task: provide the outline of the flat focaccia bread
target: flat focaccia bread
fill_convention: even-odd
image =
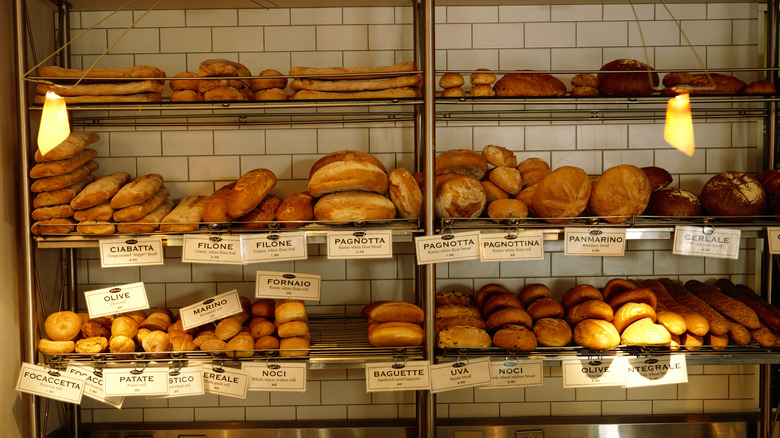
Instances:
[[[36,179],[54,176],[63,175],[72,172],[83,165],[87,162],[97,157],[97,150],[86,148],[74,156],[63,160],[50,161],[38,163],[30,170],[30,177]]]
[[[166,187],[161,187],[160,190],[147,200],[139,204],[123,208],[118,210],[112,215],[115,222],[124,222],[140,220],[140,219],[149,214],[165,201],[170,196],[170,192]]]
[[[162,220],[173,210],[174,206],[173,201],[168,198],[147,215],[135,221],[119,223],[116,226],[118,233],[129,234],[151,233],[158,229]]]
[[[365,79],[387,77],[398,76],[410,71],[415,71],[417,68],[415,63],[411,61],[406,61],[394,65],[374,67],[336,67],[320,68],[298,67],[292,67],[289,72],[290,76],[324,75],[345,74],[361,74],[360,77]],[[331,77],[328,79],[355,79],[354,75],[345,77]]]
[[[156,194],[162,188],[163,178],[160,174],[147,174],[136,178],[122,187],[113,197],[110,202],[111,206],[116,209],[120,209],[131,206],[140,204],[148,200]]]
[[[140,94],[118,95],[96,96],[64,96],[65,104],[86,103],[124,103],[129,102],[133,103],[140,102],[160,102],[162,99],[160,93],[142,93]],[[37,95],[34,100],[36,104],[43,104],[46,96]]]
[[[305,90],[337,92],[373,91],[407,87],[421,87],[423,75],[415,74],[391,78],[366,80],[364,79],[327,81],[329,80],[299,79],[293,80],[290,85],[290,90]]]
[[[70,203],[74,210],[82,210],[88,208],[107,202],[118,192],[120,188],[130,180],[130,174],[124,171],[120,171],[113,174],[104,176],[86,186]]]
[[[164,232],[183,232],[196,231],[199,227],[202,215],[203,209],[207,196],[199,195],[190,195],[182,199],[179,203],[163,220],[160,226],[160,230]]]
[[[54,92],[61,96],[96,96],[119,95],[126,95],[142,93],[163,93],[163,86],[159,81],[153,80],[140,81],[119,83],[105,83],[83,84],[72,86],[56,86],[41,84],[36,87],[36,94],[43,95],[50,91]]]
[[[34,220],[44,220],[58,218],[67,218],[72,216],[74,212],[70,205],[66,204],[59,204],[61,205],[48,206],[34,209],[31,214],[31,218]]]
[[[416,88],[404,87],[406,88],[398,88],[374,91],[348,92],[330,92],[306,90],[299,90],[292,94],[292,99],[297,100],[328,99],[360,99],[383,98],[388,98],[392,99],[399,98],[416,98],[421,96],[420,90]]]
[[[33,224],[31,228],[31,233],[39,235],[66,234],[72,232],[76,227],[76,222],[70,218],[56,218],[53,219],[38,221]]]
[[[68,203],[88,184],[95,180],[95,176],[90,174],[86,177],[67,187],[54,191],[38,193],[33,200],[33,207],[38,208]]]
[[[65,188],[87,177],[99,168],[99,165],[96,161],[92,160],[86,163],[72,172],[62,175],[44,178],[34,181],[31,187],[31,191],[36,193],[53,191]]]
[[[74,211],[73,217],[78,221],[86,221],[90,220],[97,221],[106,221],[111,220],[115,210],[110,206],[108,202],[105,202],[89,208]]]
[[[49,151],[46,155],[42,155],[37,149],[34,158],[36,162],[42,162],[69,159],[83,150],[88,145],[98,141],[100,137],[97,133],[81,131],[71,131],[68,137],[53,149]]]
[[[81,78],[86,73],[86,78],[166,78],[165,72],[155,67],[148,65],[140,65],[136,66],[119,68],[96,68],[88,71],[75,69],[69,69],[56,66],[43,66],[38,68],[37,75],[41,77]]]

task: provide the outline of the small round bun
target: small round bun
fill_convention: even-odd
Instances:
[[[265,350],[275,350],[279,348],[279,338],[272,336],[268,335],[257,339],[253,349],[262,351]]]
[[[482,311],[486,317],[499,310],[506,308],[523,308],[521,301],[513,293],[502,293],[491,296],[484,304]]]
[[[241,325],[236,319],[228,317],[219,322],[216,326],[215,331],[215,335],[218,339],[226,341],[230,339],[241,331]]]
[[[700,216],[703,214],[700,200],[696,195],[690,192],[676,188],[667,187],[659,190],[651,194],[647,208],[645,210],[645,214],[655,216],[685,217],[690,216]]]
[[[495,91],[491,85],[484,84],[486,85],[473,85],[470,93],[472,97],[490,97],[495,96]]]
[[[565,293],[561,301],[562,304],[565,309],[569,309],[587,300],[603,300],[602,292],[597,288],[591,285],[585,284],[581,284],[570,289]]]
[[[544,297],[548,298],[552,298],[552,293],[550,289],[545,285],[536,283],[525,285],[518,293],[518,297],[526,308],[531,303],[535,300]]]
[[[523,326],[530,329],[533,323],[531,317],[524,309],[516,307],[508,307],[495,312],[488,317],[486,321],[486,330],[492,332],[508,324],[515,324]]]
[[[273,299],[267,298],[258,298],[251,306],[251,311],[252,315],[267,318],[272,318],[274,314],[275,302]]]
[[[290,337],[288,338],[284,338],[280,340],[279,350],[279,355],[282,357],[299,357],[308,356],[310,349],[310,341],[303,337]]]
[[[109,351],[112,353],[131,353],[135,351],[136,345],[132,338],[130,337],[119,335],[113,335],[109,340]]]
[[[273,335],[276,331],[276,327],[270,319],[263,317],[256,316],[251,319],[249,326],[250,334],[254,339],[258,339],[265,336]]]
[[[572,339],[572,330],[570,325],[563,319],[551,318],[541,318],[534,323],[533,330],[536,336],[539,345],[547,347],[562,347],[568,345]]]
[[[540,158],[535,157],[531,157],[524,160],[517,165],[517,169],[523,174],[528,171],[541,169],[545,170],[550,171],[550,167],[547,162]]]
[[[523,181],[524,187],[526,187],[537,184],[539,182],[546,176],[551,172],[546,169],[531,169],[521,173]]]
[[[493,345],[500,348],[504,348],[510,351],[532,351],[536,349],[537,345],[537,340],[535,334],[527,328],[519,325],[510,324],[504,326],[493,335]]]
[[[501,219],[526,218],[528,215],[528,208],[524,202],[511,198],[509,199],[503,199],[497,200],[489,204],[487,211],[489,217],[493,219]]]
[[[649,305],[645,303],[628,302],[620,307],[614,314],[613,324],[620,334],[631,324],[643,318],[650,318],[654,322],[656,321],[657,317],[655,310]]]
[[[504,147],[496,145],[486,145],[481,152],[482,156],[487,160],[487,162],[497,167],[504,166],[508,166],[517,167],[517,159],[514,153],[510,150]]]
[[[656,324],[650,317],[637,320],[624,329],[621,335],[620,340],[621,344],[626,345],[670,345],[671,341],[671,335],[662,325]]]
[[[174,78],[170,80],[169,84],[170,88],[174,91],[183,90],[192,90],[197,91],[199,88],[200,79],[186,79],[189,78],[198,78],[198,73],[185,71],[177,74]]]
[[[497,80],[496,75],[489,71],[488,69],[481,68],[476,70],[480,71],[470,74],[470,83],[477,85],[488,85],[492,84]]]
[[[480,182],[484,189],[486,194],[486,204],[489,205],[495,201],[505,199],[509,199],[509,195],[492,182],[486,180]]]
[[[83,322],[82,318],[77,313],[69,311],[59,311],[51,314],[46,318],[44,328],[47,335],[52,341],[69,341],[74,339],[79,335]]]
[[[138,331],[139,327],[139,323],[134,319],[130,317],[125,316],[121,316],[114,319],[112,323],[111,330],[112,337],[123,336],[130,338],[134,338]]]
[[[595,75],[588,73],[579,73],[574,76],[571,80],[571,85],[575,87],[587,87],[598,88],[599,84],[599,80]]]
[[[226,353],[228,357],[251,357],[254,353],[255,340],[249,335],[244,333],[240,333],[227,342]]]
[[[255,92],[259,90],[276,88],[283,89],[287,86],[288,79],[284,77],[280,78],[254,78],[250,80],[250,87],[253,92]],[[266,69],[261,72],[259,76],[285,76],[280,72],[273,69]]]
[[[467,96],[465,90],[461,87],[455,87],[451,88],[448,88],[443,90],[441,94],[441,97],[463,97]]]
[[[488,175],[488,179],[511,196],[515,196],[519,193],[523,186],[523,180],[520,172],[513,166],[499,166],[490,171]]]
[[[488,168],[488,162],[481,154],[469,149],[455,149],[444,152],[436,157],[435,162],[435,174],[439,175],[447,173],[454,173],[475,178],[478,180],[482,180],[487,172]]]
[[[253,100],[260,101],[280,101],[289,100],[290,96],[284,92],[283,88],[270,88],[268,89],[263,89],[255,91],[252,96]]]
[[[564,318],[564,311],[563,307],[559,302],[552,298],[543,297],[536,300],[529,304],[526,310],[534,321],[544,318]]]
[[[457,218],[477,218],[481,216],[486,206],[486,194],[479,180],[472,177],[459,175],[444,182],[438,187],[435,202],[435,209],[437,216],[444,219]]]
[[[66,354],[71,353],[75,351],[75,344],[72,340],[64,341],[56,341],[44,338],[41,338],[38,343],[38,351],[44,354],[56,355],[61,354]]]
[[[509,289],[502,285],[495,283],[490,283],[483,286],[479,289],[475,295],[476,302],[478,307],[482,308],[487,300],[492,296],[497,294],[506,293],[510,293]]]
[[[612,323],[599,319],[585,319],[580,322],[574,327],[573,334],[573,340],[575,344],[597,351],[605,350],[617,347],[621,343],[620,335],[617,331]]]
[[[439,86],[444,89],[463,86],[465,82],[463,76],[459,73],[446,73],[439,79]]]
[[[616,310],[626,303],[630,302],[645,303],[649,305],[655,310],[657,306],[657,297],[650,289],[642,287],[640,288],[622,291],[611,297],[608,303],[613,310]]]
[[[609,301],[613,297],[619,293],[628,290],[636,289],[640,287],[640,286],[633,282],[629,280],[620,278],[613,278],[607,282],[602,290],[602,294],[604,301]]]
[[[570,91],[570,96],[596,96],[600,94],[599,90],[597,88],[586,86],[575,86]]]
[[[603,301],[593,299],[585,301],[572,307],[567,310],[565,318],[568,323],[574,326],[579,322],[585,319],[598,319],[611,322],[614,316],[614,311],[609,305]]]

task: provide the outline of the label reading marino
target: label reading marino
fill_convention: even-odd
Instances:
[[[479,237],[480,257],[482,262],[505,261],[534,260],[544,260],[543,235],[541,231],[524,231],[511,234],[497,233],[481,233]]]
[[[275,391],[306,392],[307,377],[306,364],[285,362],[281,363],[256,363],[244,362],[242,368],[249,373],[249,377],[248,390],[257,391]]]
[[[85,379],[85,385],[83,395],[106,404],[115,408],[121,409],[125,397],[105,397],[104,392],[104,386],[102,374],[97,376],[94,368],[87,366],[70,363],[65,372]]]
[[[190,235],[184,234],[182,242],[182,262],[187,263],[233,264],[244,265],[243,255],[242,242],[241,236],[235,235],[226,235],[222,234],[216,235]]]
[[[678,354],[668,356],[648,359],[646,358],[637,358],[629,359],[626,378],[626,387],[634,387],[686,383],[688,382],[685,355]]]
[[[436,263],[444,263],[458,261],[480,259],[479,235],[480,231],[473,231],[446,235],[424,236],[415,238],[417,265]]]
[[[624,256],[626,245],[626,233],[624,229],[597,228],[578,228],[566,227],[564,235],[564,254],[575,256]]]
[[[769,246],[769,250],[770,254],[780,254],[780,227],[767,227],[766,232],[767,230],[767,239]]]
[[[366,380],[366,391],[371,392],[409,390],[430,390],[430,363],[427,361],[409,361],[404,363],[396,363],[390,362],[365,364]]]
[[[392,243],[392,231],[388,230],[378,230],[374,231],[327,232],[327,259],[340,259],[389,258],[393,256]]]
[[[712,257],[715,258],[738,259],[738,255],[740,243],[741,230],[708,226],[675,226],[674,239],[673,254],[680,255]]]
[[[242,235],[245,263],[259,263],[298,260],[305,260],[307,257],[307,241],[305,232],[286,232],[284,233],[273,233],[258,235]]]
[[[150,307],[143,282],[139,282],[90,291],[84,292],[89,315],[92,318],[113,315],[138,310],[148,309]]]
[[[233,368],[225,368],[213,369],[210,367],[204,367],[203,372],[203,380],[205,392],[218,395],[236,398],[245,399],[249,380],[249,375],[247,371]]]
[[[152,396],[147,398],[153,399],[160,398],[170,398],[197,395],[201,395],[205,393],[203,381],[203,367],[183,367],[175,370],[169,370],[168,379],[168,393],[160,396]]]
[[[543,361],[539,360],[527,360],[508,359],[504,360],[491,362],[491,383],[482,386],[482,388],[487,389],[514,387],[522,387],[539,386],[543,385]]]
[[[180,314],[184,331],[240,312],[242,309],[238,292],[235,289],[180,309]]]
[[[107,368],[103,370],[104,386],[104,392],[105,396],[115,397],[120,396],[135,396],[166,395],[168,392],[168,368],[147,368],[142,370],[138,370],[131,368]]]
[[[28,363],[22,363],[16,386],[17,391],[31,394],[72,404],[80,404],[86,383],[84,377],[77,376],[63,372],[56,372],[44,367]]]
[[[282,298],[308,300],[320,300],[321,276],[317,274],[307,274],[267,271],[256,271],[256,287],[255,298]]]
[[[133,266],[164,265],[162,245],[162,237],[157,237],[138,237],[127,239],[113,239],[101,240],[99,244],[101,264],[101,268]]]
[[[563,383],[563,388],[591,387],[612,386],[621,386],[625,385],[627,368],[625,358],[608,358],[573,360],[562,361]]]
[[[490,358],[488,357],[475,359],[470,359],[466,362],[448,363],[431,365],[431,392],[438,392],[463,388],[479,386],[491,383]]]

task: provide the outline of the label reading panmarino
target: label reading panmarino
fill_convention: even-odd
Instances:
[[[409,361],[401,364],[390,362],[366,364],[365,368],[366,376],[366,388],[367,392],[391,391],[406,390],[430,390],[430,363],[427,361]]]
[[[296,260],[303,260],[307,258],[307,244],[306,233],[302,232],[283,232],[285,233],[254,235],[240,235],[243,241],[244,255],[244,261],[247,263],[255,263],[272,262]]]
[[[76,404],[80,404],[86,384],[84,377],[62,372],[55,372],[50,369],[29,363],[22,363],[16,387],[17,391],[23,392],[68,403]]]
[[[99,244],[101,264],[101,268],[131,266],[163,265],[164,261],[162,247],[162,237],[139,237],[127,239],[115,239],[101,240]]]
[[[139,282],[90,291],[84,292],[89,315],[92,318],[111,315],[149,308],[148,299],[143,282]]]
[[[702,227],[694,226],[675,226],[674,239],[673,254],[679,255],[700,256],[731,259],[738,259],[741,233],[742,230],[707,226]]]
[[[481,233],[479,237],[480,255],[481,261],[508,261],[531,260],[544,260],[543,235],[541,231],[524,231],[510,234],[500,233]]]
[[[327,232],[327,258],[332,259],[340,259],[387,258],[392,257],[392,231],[388,230],[377,230],[373,231]]]
[[[184,331],[240,312],[242,308],[237,290],[235,289],[180,309],[180,314]]]
[[[479,235],[480,231],[473,231],[446,235],[424,236],[415,238],[417,264],[420,265],[434,263],[443,263],[456,261],[480,259]]]
[[[687,375],[687,369],[685,355],[679,354],[649,358],[637,358],[629,359],[626,378],[626,386],[631,387],[686,383],[688,382]]]
[[[595,228],[576,228],[568,227],[564,229],[564,255],[589,256],[624,256],[626,245],[626,234],[625,229]]]
[[[302,392],[306,392],[307,375],[306,363],[295,363],[291,362],[273,363],[256,363],[244,362],[242,366],[243,370],[247,371],[249,375],[248,389],[256,391],[279,391]]]
[[[182,242],[182,262],[187,263],[235,264],[244,265],[242,242],[241,236],[221,234],[217,235],[190,235],[184,234]]]
[[[320,300],[320,294],[321,276],[317,274],[307,274],[283,272],[265,271],[256,271],[256,287],[255,298],[283,298],[309,300]]]

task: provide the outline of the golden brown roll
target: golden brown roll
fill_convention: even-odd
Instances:
[[[621,292],[625,291],[639,288],[639,285],[629,280],[620,278],[613,278],[607,282],[602,291],[603,300],[608,301],[616,295]]]
[[[502,327],[507,324],[514,324],[523,326],[530,329],[533,323],[529,314],[521,308],[513,307],[509,307],[496,311],[487,318],[486,325],[486,330],[491,332]]]
[[[599,300],[603,301],[603,297],[601,291],[592,285],[582,284],[569,289],[562,298],[561,302],[563,306],[567,310],[587,300]]]
[[[452,304],[446,304],[444,305],[436,306],[435,315],[436,319],[449,317],[464,316],[468,316],[478,318],[482,318],[482,313],[477,307]]]
[[[61,354],[65,354],[74,352],[75,348],[75,343],[69,340],[67,341],[55,341],[45,338],[41,338],[38,343],[38,351],[44,354],[56,355]]]
[[[322,221],[333,221],[345,223],[359,221],[388,220],[396,217],[396,208],[392,201],[386,197],[376,193],[360,191],[348,191],[328,194],[319,199],[313,209],[315,219]]]
[[[390,198],[395,205],[397,210],[397,216],[401,218],[408,218],[415,219],[421,216],[423,201],[423,195],[420,188],[409,171],[403,168],[397,168],[390,173],[389,177],[389,190]]]
[[[645,174],[649,182],[651,192],[655,192],[669,185],[673,180],[672,175],[666,170],[660,167],[654,166],[648,166],[640,168]]]
[[[484,330],[475,327],[465,326],[452,326],[443,330],[437,334],[437,346],[440,348],[486,348],[492,346],[492,341],[490,335]]]
[[[444,89],[446,89],[454,87],[458,87],[462,86],[465,82],[463,76],[459,73],[446,73],[439,79],[439,86]]]
[[[282,357],[300,357],[308,355],[310,350],[310,341],[303,337],[290,337],[281,339],[279,343],[279,355]]]
[[[579,73],[574,76],[571,80],[571,84],[576,87],[588,87],[597,88],[599,84],[598,78],[594,75],[589,73]]]
[[[601,319],[584,319],[574,326],[572,338],[575,344],[598,351],[605,350],[617,347],[621,342],[619,334],[612,323]]]
[[[726,347],[729,343],[729,338],[728,333],[721,335],[717,335],[711,332],[706,335],[705,340],[705,344],[709,346],[714,350],[719,351],[725,350]]]
[[[456,173],[465,176],[469,176],[482,181],[488,169],[487,161],[481,154],[469,149],[455,149],[444,152],[436,157],[435,162],[435,174],[438,175],[446,173]]]
[[[583,302],[572,307],[567,310],[565,320],[573,326],[585,319],[598,319],[610,322],[613,320],[614,312],[612,308],[606,303],[600,300],[592,299]]]
[[[570,94],[572,96],[596,96],[600,94],[599,90],[597,88],[586,86],[576,86],[571,89]]]
[[[367,313],[368,318],[378,322],[398,321],[415,323],[419,324],[424,322],[424,311],[418,306],[412,303],[400,301],[385,301],[371,308]]]
[[[441,97],[463,97],[467,96],[465,90],[461,87],[451,87],[453,88],[448,88],[443,90],[441,93]]]
[[[468,305],[475,305],[476,303],[473,295],[471,294],[458,291],[438,291],[435,296],[435,304],[438,306],[447,304]]]
[[[143,341],[144,338],[151,333],[151,330],[144,328],[140,328],[137,332],[134,340],[140,345]]]
[[[645,303],[650,305],[655,310],[657,306],[657,297],[649,288],[638,288],[636,289],[627,290],[618,293],[611,298],[610,297],[609,304],[613,310],[616,310],[626,303],[631,302]]]
[[[240,333],[228,341],[226,348],[226,353],[228,357],[251,357],[254,353],[255,340],[248,334],[244,333]]]
[[[137,333],[139,328],[139,324],[136,320],[131,317],[125,316],[121,316],[114,319],[112,323],[111,329],[112,337],[123,336],[130,338],[135,337]]]
[[[382,195],[387,192],[389,183],[387,174],[383,166],[379,167],[371,160],[366,159],[362,160],[353,159],[347,160],[333,161],[323,165],[313,172],[309,180],[308,191],[314,197],[320,197],[329,193],[360,190],[377,193]]]
[[[199,346],[200,351],[208,351],[221,352],[227,350],[227,342],[223,340],[219,339],[215,337],[209,337],[202,342]]]
[[[210,340],[219,340],[214,336],[213,331],[209,331],[211,332],[199,333],[193,338],[193,343],[197,349],[201,349],[202,344]]]
[[[762,324],[762,326],[758,329],[750,331],[752,339],[758,343],[761,346],[765,348],[770,348],[776,346],[780,341],[777,336],[766,325]]]
[[[122,316],[126,316],[129,317],[133,319],[140,325],[140,323],[144,321],[147,317],[146,311],[142,310],[137,310],[135,311],[129,312]]]
[[[70,218],[56,218],[40,221],[36,221],[31,227],[31,232],[36,235],[48,235],[65,234],[73,232],[76,227],[76,222]]]
[[[486,195],[486,204],[489,205],[495,201],[505,199],[509,199],[509,195],[492,182],[488,181],[481,181],[480,183],[485,191]]]
[[[274,321],[277,325],[292,321],[305,321],[308,319],[304,303],[300,300],[288,299],[278,299],[276,302],[274,314]]]
[[[657,316],[657,323],[662,325],[673,335],[681,335],[687,331],[687,325],[684,318],[678,313],[666,310],[659,310],[661,306],[659,305],[656,312]]]
[[[159,330],[155,330],[145,336],[141,344],[144,351],[152,353],[152,357],[159,358],[165,356],[165,353],[171,351],[171,346],[170,339],[167,333]]]
[[[620,342],[625,345],[670,345],[671,341],[671,335],[662,325],[654,323],[651,318],[641,318],[625,328],[621,335]]]
[[[548,163],[542,159],[537,157],[529,157],[518,164],[517,168],[521,173],[523,175],[528,172],[534,170],[544,170],[551,171],[550,167]]]
[[[493,345],[500,348],[504,348],[511,351],[532,351],[536,349],[537,345],[537,340],[534,332],[523,326],[517,325],[509,324],[504,326],[493,335]]]
[[[252,302],[251,311],[252,315],[258,316],[266,318],[271,318],[274,316],[275,300],[268,298],[258,298],[253,304]]]
[[[514,197],[519,193],[523,186],[523,182],[521,174],[519,170],[512,166],[501,166],[493,169],[488,175],[488,179],[508,194]]]
[[[424,331],[419,325],[407,322],[398,322],[392,321],[378,324],[368,331],[368,339],[370,344],[375,347],[393,347],[416,346],[422,345],[424,337]]]
[[[233,189],[235,182],[231,182],[224,185],[207,197],[203,206],[202,216],[202,221],[210,224],[227,223],[232,220],[228,213],[228,201]]]
[[[486,300],[482,308],[482,312],[484,316],[489,317],[492,313],[505,308],[523,308],[522,302],[512,293],[503,293],[499,294],[495,294]]]
[[[81,333],[82,337],[86,338],[93,337],[103,337],[108,338],[111,336],[110,327],[110,322],[108,328],[105,326],[95,321],[89,321],[81,326]]]
[[[655,89],[659,84],[659,78],[657,73],[653,71],[652,67],[636,60],[630,59],[618,59],[607,63],[600,70],[603,72],[611,71],[617,73],[599,73],[597,77],[599,81],[599,90],[604,93],[612,95],[647,95],[652,94]],[[621,71],[626,71],[629,73],[621,73]]]
[[[197,91],[193,90],[175,90],[168,99],[172,102],[198,102],[203,100],[201,96]]]
[[[127,336],[117,335],[113,335],[109,340],[109,351],[116,354],[119,353],[131,353],[135,351],[136,345],[132,338]]]
[[[477,72],[471,73],[470,78],[470,83],[478,85],[488,85],[492,84],[497,80],[496,75],[489,70],[484,68],[479,68]]]
[[[249,171],[242,175],[235,183],[228,197],[227,210],[227,214],[232,218],[238,218],[249,212],[259,204],[276,184],[277,180],[273,172],[267,169],[258,168]]]
[[[481,287],[477,292],[475,296],[476,302],[478,307],[482,308],[487,300],[493,295],[501,293],[510,293],[509,289],[508,289],[502,285],[495,283],[490,283]]]
[[[252,91],[256,91],[275,88],[284,89],[287,85],[288,79],[280,72],[273,69],[266,69],[259,73],[260,77],[251,79],[249,83]],[[263,78],[263,76],[281,76],[277,78]]]
[[[435,332],[438,332],[448,327],[460,325],[465,326],[470,326],[486,330],[486,325],[483,319],[472,316],[453,316],[451,317],[437,318],[435,322]]]
[[[237,320],[228,317],[219,322],[216,326],[215,331],[215,336],[219,339],[225,341],[230,339],[241,331],[241,324]]]
[[[489,203],[487,210],[488,216],[496,222],[501,222],[500,219],[525,219],[528,215],[528,208],[525,203],[517,199],[500,199]]]
[[[543,318],[536,321],[533,326],[533,331],[535,334],[539,345],[549,347],[562,347],[568,345],[572,339],[572,330],[570,325],[563,319],[551,318]]]
[[[296,320],[298,321],[292,321],[280,324],[277,328],[277,335],[281,338],[294,337],[296,336],[301,337],[305,337],[309,336],[309,331],[308,324],[304,321]]]
[[[533,321],[544,318],[563,318],[565,313],[563,307],[559,302],[552,298],[542,297],[533,301],[527,306],[526,310],[531,317]]]
[[[562,166],[544,177],[538,184],[533,196],[533,208],[539,216],[551,223],[567,223],[571,218],[579,215],[587,206],[591,191],[591,183],[589,177],[582,169],[571,166]]]
[[[523,287],[518,294],[518,298],[521,300],[522,304],[526,307],[532,302],[537,299],[545,297],[548,298],[552,298],[552,293],[548,286],[541,284],[535,283],[533,284],[528,284]]]
[[[485,84],[478,84],[472,86],[470,93],[471,97],[490,97],[495,96],[495,91],[491,85]]]
[[[307,192],[300,192],[289,196],[283,200],[276,212],[275,218],[285,227],[289,228],[296,227],[303,225],[302,221],[310,221],[314,219],[314,198]]]
[[[252,99],[258,101],[274,101],[289,100],[291,96],[284,92],[284,90],[280,88],[271,88],[255,91],[252,95]]]
[[[274,350],[279,348],[280,343],[278,338],[268,335],[270,336],[265,336],[258,338],[255,344],[254,348],[257,350]]]
[[[169,83],[170,88],[174,91],[183,90],[198,90],[198,87],[200,80],[196,79],[188,79],[191,78],[196,78],[198,77],[197,73],[193,72],[186,71],[176,74],[174,77]]]
[[[457,176],[444,181],[437,189],[435,204],[435,208],[437,216],[444,219],[457,218],[475,218],[480,217],[485,208],[487,199],[485,191],[478,179],[468,176]]]
[[[654,323],[656,322],[657,318],[656,311],[649,304],[633,302],[628,302],[615,311],[612,323],[618,331],[618,333],[622,333],[628,326],[639,319],[648,318]]]
[[[273,335],[276,331],[276,327],[272,321],[264,317],[254,316],[249,324],[250,334],[254,339],[258,339],[262,337],[267,336]]]
[[[503,166],[518,167],[517,160],[514,152],[504,147],[490,144],[484,147],[480,154],[487,160],[487,162],[497,167]]]
[[[277,209],[282,205],[282,198],[272,194],[267,194],[257,206],[239,219],[239,221],[243,223],[244,227],[250,229],[257,229],[264,228],[268,226],[267,222],[273,221],[275,217]]]
[[[690,332],[687,332],[680,336],[680,344],[688,350],[691,351],[697,351],[701,349],[702,345],[704,345],[704,340],[703,336],[697,335]],[[728,337],[726,337],[726,342],[728,342]]]
[[[589,206],[595,215],[602,216],[607,222],[616,223],[622,222],[635,215],[641,214],[645,209],[649,201],[651,192],[649,180],[644,172],[636,166],[624,164],[612,167],[603,172],[594,184],[590,195]]]
[[[193,341],[192,335],[186,333],[181,331],[176,331],[172,332],[169,332],[169,337],[171,344],[171,351],[178,352],[195,351],[196,347]]]
[[[50,314],[45,321],[44,328],[47,335],[52,341],[69,341],[74,339],[78,336],[82,326],[82,318],[77,313],[69,311],[61,311]]]
[[[167,330],[167,329],[171,323],[171,317],[167,313],[163,312],[153,312],[138,326],[141,328],[145,328],[153,331],[156,330]]]

